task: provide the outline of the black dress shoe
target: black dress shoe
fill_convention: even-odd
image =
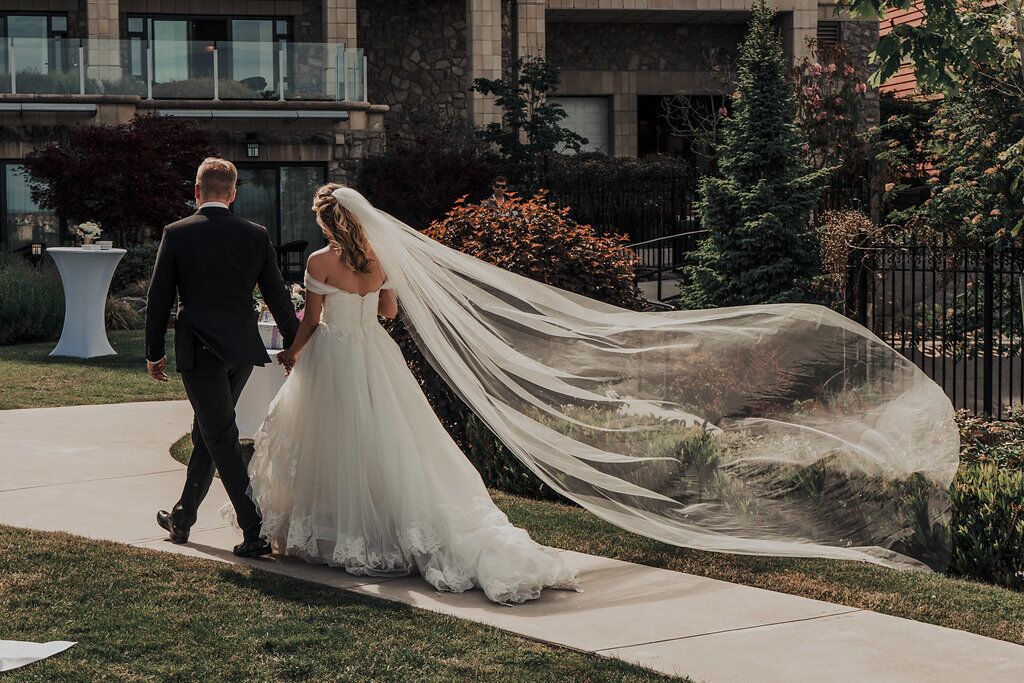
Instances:
[[[186,544],[189,538],[189,530],[176,527],[173,522],[170,513],[162,510],[157,513],[157,522],[159,526],[169,532],[169,537],[172,542],[176,544]]]
[[[236,556],[243,557],[255,557],[267,555],[272,553],[272,546],[263,536],[256,539],[244,542],[235,546],[233,551]]]

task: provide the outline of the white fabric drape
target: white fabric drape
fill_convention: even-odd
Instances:
[[[71,641],[54,641],[43,643],[38,643],[23,641],[0,640],[0,672],[9,671],[55,655],[77,644]]]
[[[400,301],[403,319],[424,356],[463,400],[528,468],[556,491],[619,527],[673,544],[712,551],[861,560],[897,567],[943,567],[948,560],[948,488],[958,464],[958,435],[951,405],[943,391],[914,365],[861,326],[822,306],[794,304],[658,313],[625,310],[532,281],[446,247],[375,208],[355,190],[342,187],[334,196],[361,221]]]

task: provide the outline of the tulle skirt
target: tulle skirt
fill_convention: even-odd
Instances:
[[[390,576],[417,572],[438,590],[461,592],[477,586],[494,602],[517,603],[538,597],[544,587],[578,589],[577,579],[555,550],[536,544],[524,530],[514,527],[491,500],[481,478],[439,422],[393,339],[376,323],[350,333],[338,333],[321,324],[270,408],[269,415],[256,437],[255,455],[250,466],[252,494],[264,517],[264,532],[279,553],[340,567],[355,575]]]

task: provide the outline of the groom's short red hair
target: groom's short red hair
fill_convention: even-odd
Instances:
[[[235,165],[226,159],[215,157],[208,157],[199,166],[196,176],[196,184],[202,196],[224,197],[230,195],[236,184],[238,174]]]

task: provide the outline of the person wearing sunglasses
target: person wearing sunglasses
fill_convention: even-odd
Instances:
[[[483,205],[491,207],[500,207],[504,205],[507,200],[506,193],[508,186],[508,180],[503,176],[497,176],[492,183],[492,195],[483,201]]]

